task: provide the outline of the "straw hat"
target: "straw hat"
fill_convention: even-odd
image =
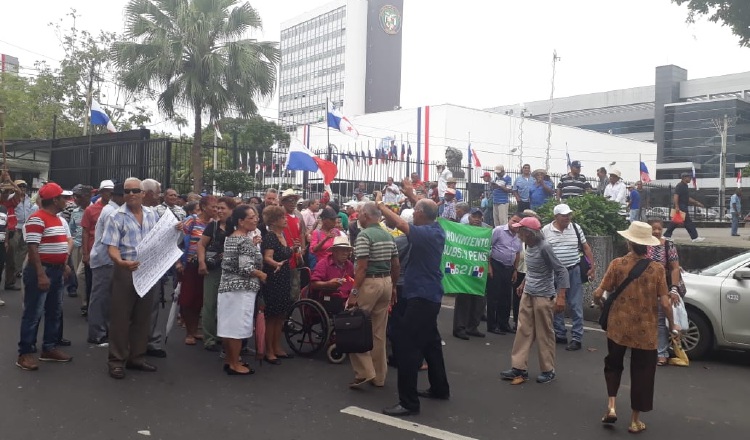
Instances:
[[[331,249],[336,249],[340,248],[351,249],[352,247],[350,243],[348,238],[344,235],[340,235],[340,236],[335,237],[333,243],[331,247]]]
[[[287,198],[293,197],[295,198],[299,198],[300,196],[291,188],[288,189],[282,192],[280,199],[282,201]]]
[[[624,231],[618,231],[619,234],[629,241],[637,244],[651,246],[660,245],[660,240],[652,235],[652,227],[647,223],[638,221],[634,221],[630,225],[628,229]]]

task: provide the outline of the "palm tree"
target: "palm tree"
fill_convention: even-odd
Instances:
[[[145,91],[157,96],[158,109],[169,118],[174,118],[180,110],[192,111],[194,118],[194,134],[191,152],[191,163],[194,191],[201,192],[203,180],[203,166],[201,158],[201,136],[204,116],[208,116],[211,123],[232,112],[244,118],[257,112],[256,99],[264,99],[272,96],[275,88],[277,67],[280,56],[277,42],[262,42],[246,37],[249,32],[260,30],[263,24],[257,12],[248,2],[240,3],[236,0],[130,0],[125,9],[126,40],[114,44],[114,55],[117,65],[124,70],[123,83],[131,91]]]

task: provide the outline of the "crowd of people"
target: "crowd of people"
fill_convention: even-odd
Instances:
[[[437,322],[443,298],[441,260],[447,236],[436,219],[442,218],[472,227],[491,229],[486,290],[456,295],[452,335],[459,340],[487,337],[480,327],[486,320],[486,331],[498,335],[515,334],[510,369],[501,372],[500,377],[519,384],[528,380],[528,357],[532,344],[537,343],[540,367],[537,383],[555,381],[555,352],[557,343],[569,351],[581,351],[583,335],[583,283],[595,281],[596,259],[566,200],[594,190],[580,171],[581,163],[573,160],[569,172],[555,187],[545,172],[526,166],[513,182],[501,164],[482,176],[489,189],[481,208],[467,205],[449,170],[442,164],[437,183],[422,182],[416,172],[397,185],[392,178],[370,194],[363,182],[355,189],[351,200],[339,205],[329,190],[319,199],[303,201],[294,190],[267,189],[262,196],[239,199],[232,194],[183,196],[151,179],[126,178],[123,182],[102,181],[96,189],[82,184],[67,192],[54,182],[43,185],[32,202],[23,181],[13,182],[4,172],[0,213],[0,233],[7,246],[5,291],[16,290],[19,277],[24,291],[17,366],[30,372],[39,368],[38,362],[69,362],[73,358],[62,350],[72,342],[63,337],[62,296],[80,297],[82,315],[88,319],[87,343],[108,349],[108,373],[114,379],[124,379],[127,370],[158,371],[148,357],[165,358],[164,331],[159,319],[161,298],[175,295],[184,329],[184,343],[222,354],[226,375],[248,376],[256,372],[241,358],[251,350],[247,343],[254,339],[256,352],[268,363],[276,366],[294,357],[281,342],[288,313],[305,288],[333,292],[347,308],[363,309],[372,321],[373,350],[351,355],[353,390],[368,385],[384,387],[390,364],[398,368],[398,404],[383,410],[387,415],[402,416],[420,413],[419,398],[450,399],[450,392]],[[663,225],[659,220],[646,224],[633,217],[629,230],[619,232],[629,243],[630,254],[611,262],[594,298],[603,303],[604,293],[616,291],[640,260],[651,261],[643,275],[625,287],[611,310],[605,371],[609,400],[603,423],[616,421],[615,402],[626,348],[632,350],[633,412],[630,428],[635,433],[645,428],[638,413],[652,409],[654,368],[667,364],[667,347],[674,329],[671,305],[679,301],[679,263],[675,247],[662,235]],[[132,279],[140,264],[136,247],[168,211],[177,219],[182,256],[144,296],[137,295]],[[623,192],[619,172],[611,171],[601,194],[619,202]],[[556,197],[553,220],[544,226],[534,209]],[[427,368],[430,388],[417,390],[417,373]],[[44,329],[41,350],[37,350],[37,333],[43,317]],[[264,322],[262,341],[254,333],[258,321]],[[573,322],[569,333],[565,324],[565,310]],[[510,198],[515,198],[516,212],[509,213]]]

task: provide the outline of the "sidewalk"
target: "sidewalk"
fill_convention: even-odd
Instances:
[[[683,228],[679,228],[675,230],[672,237],[674,242],[682,244],[694,244],[703,247],[733,247],[750,249],[750,228],[741,228],[738,230],[740,237],[734,237],[730,235],[730,228],[698,228],[699,236],[704,237],[705,241],[698,243],[692,243],[687,231]]]

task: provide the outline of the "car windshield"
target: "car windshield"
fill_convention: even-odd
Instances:
[[[750,260],[750,252],[745,252],[715,264],[698,272],[700,275],[709,276],[714,276],[745,261]]]

